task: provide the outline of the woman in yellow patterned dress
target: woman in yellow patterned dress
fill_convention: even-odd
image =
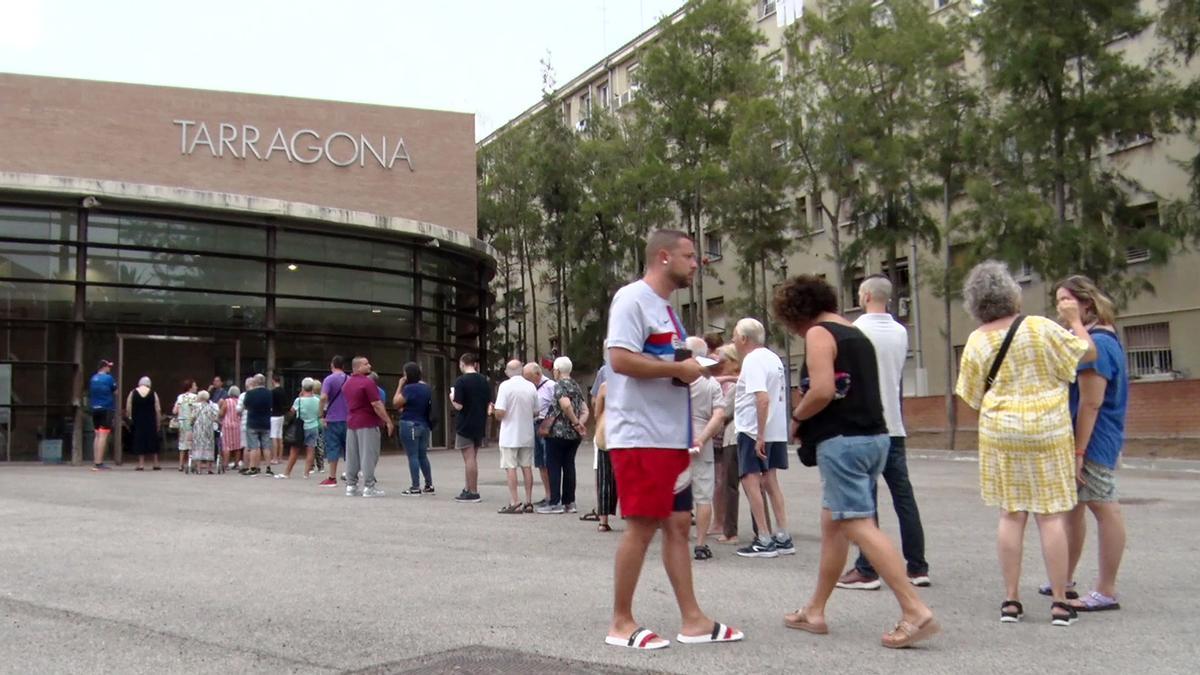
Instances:
[[[979,414],[979,456],[981,496],[986,505],[1001,508],[996,544],[1006,587],[1006,598],[1001,607],[1001,622],[1018,622],[1024,613],[1018,594],[1024,534],[1029,512],[1035,514],[1052,594],[1051,624],[1066,626],[1076,621],[1076,613],[1066,602],[1068,554],[1065,525],[1067,516],[1076,504],[1074,445],[1068,390],[1080,361],[1095,358],[1095,346],[1081,320],[1077,302],[1068,298],[1057,305],[1060,318],[1071,331],[1042,316],[1027,316],[1019,326],[991,388],[985,381],[1011,324],[1017,319],[1021,308],[1021,288],[1002,263],[988,260],[972,269],[963,286],[964,306],[980,325],[969,337],[962,354],[956,393]]]

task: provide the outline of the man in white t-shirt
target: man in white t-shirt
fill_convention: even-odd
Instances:
[[[713,557],[711,549],[707,544],[708,531],[713,519],[713,502],[716,476],[713,438],[723,435],[725,416],[723,391],[720,384],[711,376],[705,376],[689,385],[693,431],[693,443],[690,449],[693,495],[695,507],[696,539],[693,554],[694,560],[707,560]],[[686,345],[695,357],[707,357],[709,353],[707,344],[702,337],[687,337]]]
[[[505,372],[508,378],[498,388],[492,414],[500,423],[499,439],[500,453],[500,468],[506,471],[510,503],[497,511],[502,514],[521,514],[527,504],[532,510],[532,468],[535,433],[533,421],[538,409],[538,394],[532,379],[541,371],[526,373],[522,362],[514,359],[507,363]],[[525,503],[518,500],[517,469],[522,471],[525,490]]]
[[[738,454],[738,472],[757,527],[758,536],[747,545],[737,550],[738,556],[772,558],[796,553],[793,542],[787,531],[787,518],[783,496],[776,472],[787,468],[788,410],[784,367],[779,357],[764,346],[766,337],[763,325],[753,318],[745,318],[736,323],[732,342],[742,356],[742,367],[735,389],[735,426]],[[778,529],[773,535],[767,527],[764,492],[770,501]]]
[[[888,313],[887,306],[893,295],[893,285],[887,277],[873,275],[862,282],[859,292],[859,302],[866,312],[854,321],[854,326],[866,335],[874,347],[885,420],[890,438],[890,448],[882,475],[890,490],[900,529],[903,553],[907,563],[908,578],[914,586],[931,586],[925,554],[923,527],[907,469],[904,425],[901,410],[901,383],[908,350],[908,331]],[[841,588],[861,590],[875,590],[881,587],[879,576],[861,551],[854,566],[843,575],[836,584]]]
[[[626,528],[616,552],[613,613],[605,643],[635,649],[662,649],[672,643],[635,622],[631,605],[649,544],[659,529],[663,532],[663,562],[682,616],[682,624],[676,640],[683,644],[740,641],[743,633],[706,617],[695,598],[688,545],[692,503],[689,450],[693,442],[688,385],[705,375],[704,367],[681,351],[687,336],[669,300],[671,292],[691,286],[697,267],[695,246],[685,233],[670,230],[651,233],[646,246],[646,271],[643,278],[618,290],[610,307],[606,343],[610,372],[606,384],[606,439]]]

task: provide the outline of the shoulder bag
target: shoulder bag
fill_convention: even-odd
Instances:
[[[984,394],[986,394],[994,384],[1000,368],[1012,341],[1018,329],[1025,317],[1024,315],[1018,315],[1011,324],[990,369],[984,384]]]

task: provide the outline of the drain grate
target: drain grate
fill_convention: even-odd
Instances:
[[[659,671],[639,670],[610,665],[550,657],[516,650],[475,645],[443,652],[430,654],[410,659],[382,664],[353,672],[374,675],[501,675],[510,674],[533,675],[558,675],[565,673],[588,675],[643,675]]]

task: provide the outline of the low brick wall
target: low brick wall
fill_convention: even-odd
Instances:
[[[1128,438],[1200,438],[1200,380],[1178,380],[1166,382],[1131,382],[1126,424]],[[945,400],[943,396],[907,397],[902,401],[906,430],[918,432],[943,432],[947,430]],[[956,397],[959,430],[977,430],[977,414]]]

